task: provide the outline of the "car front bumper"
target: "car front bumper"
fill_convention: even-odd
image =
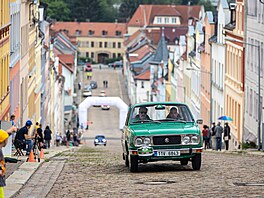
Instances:
[[[136,150],[129,150],[129,154],[132,155],[136,155],[140,158],[139,159],[151,161],[166,160],[175,160],[179,159],[188,158],[195,156],[197,154],[202,153],[203,149],[202,147],[198,147],[194,148],[189,148],[171,149],[146,149],[142,152],[143,151],[138,149]],[[161,156],[157,155],[158,152],[169,153],[177,152],[176,153],[178,154],[174,156],[173,155],[169,155],[165,156],[166,155]],[[149,148],[151,148],[150,146]]]

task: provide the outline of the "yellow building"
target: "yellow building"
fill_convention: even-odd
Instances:
[[[230,125],[232,137],[231,146],[237,148],[239,148],[242,141],[244,109],[244,72],[244,48],[243,44],[244,32],[244,0],[236,0],[237,3],[235,9],[231,15],[236,18],[231,18],[231,22],[225,26],[226,42],[226,55],[225,90],[225,114],[233,119],[233,122],[230,122],[229,126]]]
[[[0,120],[4,120],[8,121],[9,119],[9,114],[10,106],[9,102],[10,98],[9,85],[9,74],[10,52],[10,26],[9,5],[9,1],[1,1],[0,8],[1,12],[0,13]]]
[[[60,31],[64,31],[71,39],[75,39],[78,46],[79,57],[87,58],[91,58],[94,62],[103,63],[108,59],[122,57],[124,53],[124,49],[123,45],[124,39],[124,34],[126,34],[126,23],[103,23],[81,22],[57,22],[52,25],[52,29],[56,32]]]

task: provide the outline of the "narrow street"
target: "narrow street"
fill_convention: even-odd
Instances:
[[[138,173],[130,173],[122,158],[121,141],[120,143],[121,132],[118,128],[118,109],[112,106],[109,111],[105,111],[98,107],[91,107],[88,111],[89,120],[93,122],[84,133],[84,145],[69,152],[65,152],[53,158],[41,166],[31,178],[16,197],[47,197],[51,198],[64,197],[171,197],[264,197],[264,169],[263,164],[264,160],[263,156],[251,156],[240,153],[236,154],[230,154],[204,151],[201,171],[193,171],[190,165],[184,166],[180,166],[179,162],[173,161],[144,164],[140,164]],[[109,83],[109,88],[105,89],[108,96],[119,96],[121,93],[126,101],[127,97],[121,89],[123,85],[122,75],[120,69],[115,70],[108,68],[103,68],[102,70],[94,69],[93,74],[93,80],[97,80],[98,88],[93,91],[93,95],[99,94],[103,87],[103,80],[107,79]],[[108,141],[106,146],[93,146],[93,139],[96,134],[104,134]],[[89,82],[84,77],[84,84]]]

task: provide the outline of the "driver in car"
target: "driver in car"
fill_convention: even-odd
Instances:
[[[134,122],[138,121],[151,120],[149,116],[147,114],[148,109],[145,107],[143,106],[139,108],[139,114],[135,116],[135,118]]]
[[[182,119],[181,115],[179,114],[177,108],[176,107],[172,107],[170,110],[169,115],[168,113],[167,118],[178,120]]]

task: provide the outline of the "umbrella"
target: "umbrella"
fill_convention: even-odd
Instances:
[[[221,116],[217,119],[220,120],[229,121],[233,121],[233,119],[231,117],[227,116]]]

